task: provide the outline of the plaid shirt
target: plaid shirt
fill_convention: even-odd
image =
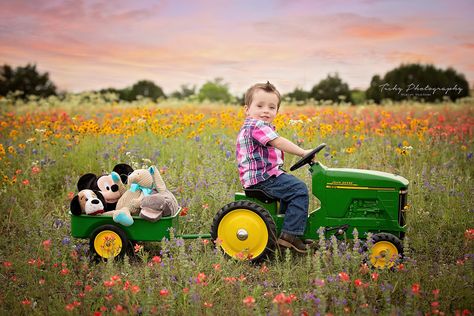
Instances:
[[[285,172],[279,169],[283,164],[284,154],[281,150],[266,144],[280,136],[275,132],[275,127],[261,120],[251,118],[247,118],[244,123],[237,137],[236,151],[236,155],[238,166],[240,180],[244,188],[254,185],[267,179],[274,175],[277,176]]]

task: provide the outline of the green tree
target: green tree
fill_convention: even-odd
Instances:
[[[337,73],[333,76],[328,74],[327,78],[323,79],[316,85],[311,89],[310,96],[317,100],[330,100],[336,103],[343,102],[351,102],[351,95],[348,84],[343,82],[339,77]]]
[[[310,97],[310,92],[306,91],[299,87],[298,86],[295,90],[287,94],[286,96],[295,101],[305,101],[309,99]]]
[[[376,103],[380,103],[382,98],[381,93],[381,89],[382,81],[379,75],[374,75],[371,80],[371,82],[369,87],[366,92],[366,96],[368,100],[372,100]]]
[[[204,84],[199,91],[198,96],[199,101],[209,100],[210,101],[220,101],[225,103],[229,103],[232,99],[232,97],[228,90],[228,84],[224,83],[222,78],[217,78],[213,81],[209,81]]]
[[[30,95],[34,95],[42,97],[46,97],[52,95],[56,95],[56,87],[53,82],[49,78],[49,73],[39,73],[36,68],[36,64],[28,64],[24,67],[18,67],[14,70],[11,66],[4,64],[0,69],[0,95],[5,96],[9,93],[18,91],[21,98],[26,98]]]
[[[469,95],[469,85],[463,74],[457,73],[454,69],[450,68],[445,70],[439,69],[432,65],[410,64],[402,65],[386,73],[382,79],[377,75],[372,78],[371,84],[367,92],[367,97],[378,103],[383,99],[389,99],[399,101],[409,99],[431,102],[440,101],[447,97],[452,101]]]
[[[188,85],[181,85],[180,90],[174,91],[171,95],[171,97],[179,99],[184,99],[191,96],[196,94],[196,86],[189,87]]]
[[[126,89],[122,90],[120,94],[120,98],[130,101],[136,100],[138,96],[140,96],[154,100],[161,97],[166,97],[161,87],[157,86],[153,81],[147,80],[141,80],[134,84],[130,89]]]

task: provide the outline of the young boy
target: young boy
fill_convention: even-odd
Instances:
[[[299,237],[304,234],[308,213],[309,196],[306,184],[297,178],[284,172],[281,168],[284,160],[284,152],[303,157],[311,151],[303,149],[287,139],[278,135],[272,123],[278,112],[281,100],[280,94],[274,86],[268,82],[266,84],[258,83],[249,88],[245,95],[245,107],[246,119],[237,137],[236,154],[240,178],[243,188],[260,189],[270,196],[281,201],[281,206],[286,206],[286,212],[281,234],[277,242],[282,246],[291,248],[303,254],[307,251],[305,244]]]

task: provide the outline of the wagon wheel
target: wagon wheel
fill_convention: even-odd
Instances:
[[[117,257],[123,257],[125,253],[129,250],[130,243],[125,232],[121,229],[113,225],[104,225],[95,229],[92,234],[90,240],[90,249],[92,254],[98,259],[111,259]]]
[[[388,233],[379,233],[373,235],[372,238],[373,244],[369,255],[369,259],[373,267],[381,269],[389,268],[393,267],[396,261],[403,252],[402,242],[397,237],[392,234]]]
[[[218,240],[222,249],[226,255],[238,259],[248,259],[253,262],[258,262],[273,254],[276,247],[276,226],[270,214],[262,207],[250,201],[237,201],[225,205],[215,216],[211,228],[211,236],[214,241]]]

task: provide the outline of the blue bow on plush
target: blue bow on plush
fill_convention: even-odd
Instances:
[[[142,191],[144,194],[144,196],[148,196],[152,194],[153,189],[152,188],[144,187],[138,184],[134,183],[132,184],[131,185],[130,190],[131,192]]]

